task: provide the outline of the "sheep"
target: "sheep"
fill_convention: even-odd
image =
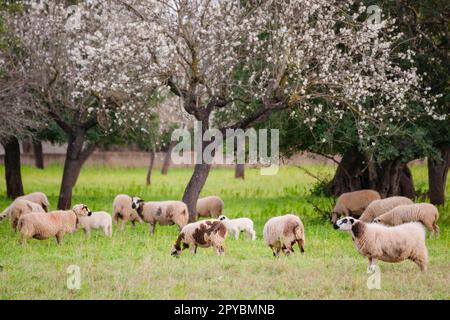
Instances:
[[[50,207],[50,202],[49,204],[48,198],[45,193],[39,192],[35,192],[24,196],[19,197],[18,199],[22,199],[30,201],[38,204],[43,208],[45,212],[48,212]]]
[[[209,196],[202,198],[198,199],[196,207],[198,217],[211,217],[216,218],[221,215],[224,207],[224,203],[222,199],[220,197],[216,196]]]
[[[405,205],[398,206],[383,214],[374,219],[374,223],[380,223],[388,225],[399,225],[407,222],[411,222],[415,221],[420,222],[430,231],[430,237],[439,235],[439,228],[437,222],[439,215],[438,209],[434,205],[427,203],[417,203],[419,204]]]
[[[244,218],[230,219],[223,215],[222,215],[217,219],[224,223],[229,233],[234,235],[236,240],[239,238],[239,233],[245,231],[247,234],[247,236],[254,240],[256,239],[256,234],[254,230],[254,225],[252,220],[248,218]]]
[[[285,255],[289,255],[294,252],[293,246],[296,242],[300,249],[301,253],[304,253],[305,237],[304,227],[302,222],[299,217],[293,214],[287,214],[282,216],[274,217],[268,220],[264,226],[263,233],[266,244],[272,249],[273,254],[275,257],[279,256],[280,250],[284,251]]]
[[[17,231],[17,226],[19,219],[22,215],[27,214],[33,212],[41,212],[41,213],[45,212],[43,208],[38,204],[24,199],[19,198],[14,201],[10,207],[9,216],[10,214],[11,225],[14,231]]]
[[[186,204],[180,201],[174,201],[146,202],[138,197],[133,197],[132,202],[132,208],[137,211],[140,218],[145,222],[150,223],[150,232],[153,236],[157,222],[161,225],[169,225],[178,224],[180,231],[188,222],[189,216],[189,212]]]
[[[85,204],[76,204],[72,210],[62,211],[56,211],[45,213],[37,213],[33,212],[22,216],[19,220],[18,227],[20,234],[20,244],[25,245],[28,239],[33,238],[40,240],[43,240],[55,236],[59,246],[65,233],[71,233],[75,231],[79,222],[79,218],[85,216],[90,216],[92,213]]]
[[[357,191],[344,193],[338,198],[334,208],[332,212],[332,216],[331,220],[334,225],[337,219],[343,215],[350,216],[359,217],[370,203],[375,200],[381,199],[380,195],[377,191],[366,189]]]
[[[113,219],[115,224],[117,225],[119,219],[122,219],[121,228],[119,229],[124,230],[125,224],[128,221],[130,221],[134,227],[136,222],[140,222],[142,221],[137,213],[135,209],[132,208],[132,197],[124,194],[120,194],[115,197],[113,204]]]
[[[406,197],[395,196],[384,199],[375,200],[370,203],[363,213],[358,219],[364,222],[371,222],[377,217],[400,205],[406,205],[413,204],[412,200]]]
[[[14,200],[15,201],[19,199],[31,201],[32,202],[40,205],[45,212],[48,212],[50,205],[47,197],[44,193],[40,192],[35,192],[27,195],[21,196],[19,197]],[[11,215],[10,214],[11,210],[14,204],[14,202],[12,204],[5,209],[4,210],[0,215],[0,221]]]
[[[180,256],[182,251],[191,245],[191,252],[195,255],[197,251],[197,247],[203,247],[205,248],[213,246],[215,248],[216,254],[220,256],[224,253],[223,243],[227,236],[227,229],[224,223],[218,220],[202,220],[194,223],[190,223],[183,227],[179,234],[176,241],[171,250],[171,255],[176,257]]]
[[[86,238],[89,236],[91,229],[102,229],[105,236],[112,237],[112,219],[109,213],[102,211],[97,212],[93,212],[91,216],[82,217],[81,215],[79,218],[79,225],[84,231]]]
[[[367,257],[369,261],[367,272],[373,272],[377,259],[387,262],[400,262],[409,259],[416,263],[423,272],[427,271],[428,257],[428,252],[425,243],[425,231],[422,225],[416,222],[412,222],[393,227],[370,223],[367,223],[348,216],[338,220],[334,225],[334,229],[350,232],[355,245],[360,254]]]

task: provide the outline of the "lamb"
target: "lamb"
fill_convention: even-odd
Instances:
[[[135,209],[132,208],[132,199],[129,195],[121,194],[116,196],[113,202],[113,219],[116,225],[118,224],[118,220],[122,218],[121,230],[124,230],[125,224],[128,221],[130,221],[134,227],[136,222],[141,222],[141,220]]]
[[[105,236],[112,237],[112,219],[109,213],[102,211],[97,212],[93,212],[91,216],[79,216],[79,225],[84,231],[86,237],[88,237],[91,229],[102,229]]]
[[[371,202],[375,200],[381,199],[380,195],[377,191],[366,189],[357,191],[344,193],[338,198],[334,208],[332,212],[332,216],[331,220],[334,225],[337,219],[343,215],[346,216],[350,216],[359,217]]]
[[[188,224],[182,228],[176,241],[171,250],[171,255],[176,257],[180,256],[182,251],[191,245],[191,252],[195,255],[197,251],[197,247],[202,247],[206,248],[211,246],[215,248],[216,254],[220,256],[224,251],[223,244],[227,236],[227,229],[224,223],[218,220],[204,220]]]
[[[161,225],[170,225],[177,224],[180,230],[188,223],[189,217],[189,212],[186,204],[180,201],[174,201],[146,202],[138,197],[133,197],[132,204],[132,208],[137,211],[140,218],[145,222],[150,223],[150,232],[153,236],[157,222]]]
[[[244,218],[230,219],[223,215],[221,215],[218,220],[222,221],[225,225],[229,233],[234,235],[236,240],[240,237],[239,236],[240,232],[246,232],[248,237],[255,241],[256,237],[256,234],[254,230],[254,225],[252,220],[248,218]]]
[[[79,220],[80,217],[89,216],[92,214],[86,205],[82,204],[76,204],[72,210],[62,211],[55,211],[47,213],[37,213],[33,212],[22,216],[19,220],[18,227],[20,234],[20,241],[22,245],[25,245],[28,239],[33,238],[40,240],[43,240],[55,236],[59,246],[65,233],[71,233],[76,231]]]
[[[375,200],[371,202],[360,217],[359,220],[366,222],[371,222],[377,217],[400,205],[406,205],[413,204],[412,200],[406,197],[395,196],[384,199]]]
[[[416,263],[423,272],[426,272],[428,261],[428,252],[425,243],[425,231],[423,227],[420,223],[414,222],[408,223],[393,227],[370,223],[367,223],[348,216],[338,220],[334,225],[334,229],[350,232],[355,245],[360,254],[367,257],[369,261],[368,268],[368,272],[374,271],[375,266],[377,259],[387,262],[400,262],[409,259]]]
[[[36,192],[26,195],[22,196],[15,199],[15,201],[19,199],[31,201],[32,202],[40,205],[45,212],[48,212],[50,205],[47,197],[44,193],[40,192]],[[0,221],[11,215],[10,214],[11,210],[14,204],[14,202],[4,210],[0,215]]]
[[[438,209],[434,205],[427,203],[417,203],[419,204],[405,205],[398,206],[387,212],[375,218],[374,222],[389,225],[399,225],[407,222],[411,222],[415,221],[420,222],[430,231],[430,237],[439,235],[439,228],[437,222],[439,215]]]
[[[224,207],[224,203],[222,199],[220,197],[216,196],[209,196],[202,198],[198,199],[196,207],[198,217],[211,217],[216,218],[221,215]]]
[[[33,212],[41,212],[41,213],[45,212],[43,208],[38,204],[21,198],[17,198],[12,204],[10,207],[9,213],[11,222],[11,225],[14,231],[17,231],[17,226],[19,219],[22,215],[27,214]]]
[[[305,235],[303,223],[298,216],[291,214],[287,214],[282,216],[274,217],[268,220],[263,229],[263,233],[266,244],[272,249],[273,254],[276,258],[279,255],[281,249],[287,256],[294,252],[293,246],[296,242],[300,249],[301,253],[304,253]]]

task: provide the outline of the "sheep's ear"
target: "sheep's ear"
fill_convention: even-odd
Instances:
[[[33,209],[31,205],[29,204],[27,204],[27,206],[32,212],[33,210]]]

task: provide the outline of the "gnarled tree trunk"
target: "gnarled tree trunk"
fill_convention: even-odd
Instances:
[[[42,141],[40,140],[33,140],[33,149],[34,153],[35,163],[36,168],[40,169],[44,169],[44,159],[43,152]]]
[[[241,179],[245,179],[245,164],[241,164],[237,163],[235,166],[235,178]]]
[[[12,199],[14,199],[20,196],[24,195],[23,185],[22,181],[21,170],[21,162],[20,145],[18,139],[12,136],[8,141],[2,143],[4,147],[5,151],[4,163],[5,165],[5,173],[7,192],[7,196]]]
[[[151,180],[152,172],[154,164],[155,156],[155,152],[153,151],[151,152],[150,153],[150,161],[147,174],[146,181],[146,185],[149,186],[151,185]]]
[[[407,164],[406,164],[403,169],[401,173],[400,180],[400,194],[411,199],[414,199],[417,195],[417,193],[415,189],[412,174]]]
[[[429,190],[428,194],[430,198],[430,202],[436,205],[441,205],[445,203],[445,191],[447,178],[450,166],[450,146],[440,146],[439,148],[441,155],[441,159],[436,159],[428,158],[428,172]]]
[[[203,163],[195,165],[194,172],[185,190],[182,201],[187,204],[189,212],[189,222],[196,221],[197,217],[196,206],[197,200],[210,172],[211,166],[210,164]]]
[[[162,175],[167,175],[171,162],[171,155],[173,148],[177,145],[177,141],[171,141],[166,152],[161,170]]]
[[[66,210],[71,207],[73,187],[74,187],[81,171],[82,166],[95,149],[95,145],[89,145],[84,148],[85,136],[85,131],[78,129],[73,135],[69,135],[68,144],[63,174],[58,205],[58,209],[62,210]]]

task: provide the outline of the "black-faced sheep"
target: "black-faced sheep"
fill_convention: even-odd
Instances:
[[[129,195],[121,194],[116,196],[113,202],[113,219],[115,224],[117,225],[119,219],[122,219],[121,230],[123,230],[127,221],[130,221],[134,227],[136,222],[140,222],[142,221],[137,213],[135,209],[132,208],[132,199]]]
[[[222,215],[217,219],[223,222],[227,228],[228,232],[232,235],[234,235],[236,240],[240,237],[239,236],[240,232],[246,232],[248,237],[253,240],[257,239],[256,238],[256,233],[255,233],[253,221],[251,219],[247,218],[228,219],[226,216]]]
[[[77,219],[79,219],[79,225],[84,231],[86,237],[88,237],[91,229],[102,229],[105,236],[112,237],[112,219],[109,213],[102,211],[98,212],[93,212],[91,216],[81,216]]]
[[[406,197],[399,196],[396,196],[383,199],[375,200],[371,202],[360,217],[359,220],[366,222],[371,222],[377,217],[400,205],[406,205],[413,204],[412,200]]]
[[[82,204],[79,204],[74,206],[72,210],[62,211],[56,211],[45,213],[30,213],[22,216],[19,220],[18,227],[20,234],[20,241],[22,244],[26,244],[27,240],[31,238],[42,240],[55,236],[58,244],[60,244],[65,233],[71,233],[76,231],[79,217],[90,216],[91,212],[88,207]]]
[[[220,220],[204,220],[188,224],[182,228],[176,241],[171,251],[171,256],[179,256],[182,250],[189,248],[190,245],[193,254],[196,254],[197,247],[214,247],[218,256],[224,253],[223,244],[227,235],[227,228]]]
[[[147,202],[137,197],[133,197],[132,208],[135,209],[142,220],[150,224],[150,232],[153,236],[157,222],[159,225],[171,225],[175,224],[179,226],[180,230],[188,223],[189,217],[188,209],[186,204],[180,201],[159,201]]]
[[[198,199],[196,207],[198,217],[211,217],[216,218],[221,215],[224,207],[224,203],[222,199],[220,197],[216,196],[209,196],[202,198]]]
[[[344,231],[350,232],[357,249],[361,254],[369,259],[368,271],[373,271],[377,259],[387,262],[400,262],[409,259],[416,263],[422,271],[426,271],[428,262],[428,252],[425,243],[425,230],[421,224],[414,222],[392,227],[376,224],[363,222],[351,217],[345,217],[340,219],[334,224],[334,228]]]
[[[263,235],[266,243],[272,250],[274,256],[278,256],[282,249],[286,256],[294,252],[293,245],[297,243],[302,253],[304,253],[305,237],[304,227],[302,222],[298,216],[291,214],[287,214],[282,216],[274,217],[268,220],[263,229]]]
[[[438,209],[434,205],[427,203],[417,203],[419,204],[404,205],[398,206],[374,219],[374,223],[380,223],[388,225],[399,225],[408,222],[421,222],[430,232],[430,239],[434,233],[435,236],[437,236],[439,232],[439,228],[437,222],[439,215]]]
[[[331,220],[334,225],[337,219],[343,215],[348,216],[359,217],[371,202],[375,200],[381,199],[380,195],[377,191],[366,189],[357,191],[344,193],[338,198],[334,208],[332,212],[332,218]]]

